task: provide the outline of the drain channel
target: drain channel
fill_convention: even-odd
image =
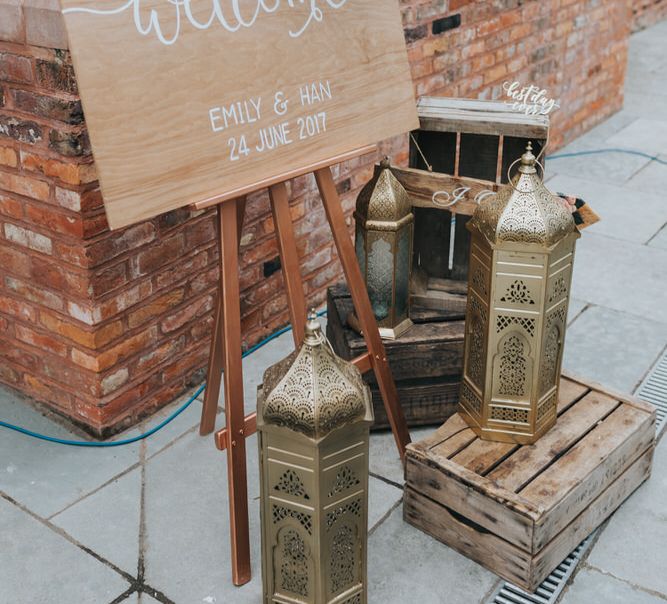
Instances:
[[[556,601],[579,562],[590,546],[597,530],[582,542],[545,580],[538,588],[535,593],[529,593],[514,585],[509,583],[502,585],[492,598],[489,604],[552,604]]]
[[[658,362],[638,389],[637,396],[641,399],[655,406],[656,408],[657,422],[656,429],[658,437],[664,429],[667,422],[667,354],[665,352]]]

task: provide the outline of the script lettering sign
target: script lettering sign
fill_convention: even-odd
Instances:
[[[110,226],[118,228],[194,202],[216,198],[419,127],[397,0],[61,0],[76,72]]]

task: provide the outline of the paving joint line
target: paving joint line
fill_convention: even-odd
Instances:
[[[394,503],[391,507],[373,526],[368,532],[369,537],[380,527],[403,502],[402,496],[398,501]]]
[[[607,576],[626,584],[635,590],[641,592],[657,597],[667,602],[667,594],[645,587],[622,578],[608,571],[606,571],[588,562],[585,562],[585,567],[605,576]]]
[[[161,592],[134,577],[119,567],[90,548],[84,545],[75,539],[64,530],[46,519],[40,516],[4,492],[0,490],[0,497],[37,521],[70,543],[95,559],[102,564],[118,574],[130,584],[128,589],[132,588],[132,591],[139,591],[147,593],[163,604],[176,604]]]
[[[652,241],[657,237],[662,231],[666,229],[667,225],[666,221],[645,243],[642,245],[649,246],[651,242]]]
[[[398,483],[379,474],[374,473],[369,471],[369,476],[370,476],[397,488],[401,490],[404,490],[404,484],[402,484]]]
[[[125,469],[94,489],[72,502],[68,504],[63,508],[45,518],[49,522],[56,517],[100,491],[136,469],[140,466],[140,462],[136,462]]]

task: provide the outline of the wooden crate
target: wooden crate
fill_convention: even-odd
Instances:
[[[476,437],[457,413],[429,438],[409,446],[407,452],[404,515],[405,520],[513,583],[533,592],[581,541],[613,513],[632,492],[650,475],[655,439],[655,409],[636,399],[606,391],[603,387],[569,376],[562,376],[558,424],[533,446],[522,446],[484,441]]]
[[[412,134],[410,153],[410,171],[395,170],[395,175],[418,200],[414,209],[415,219],[414,262],[416,278],[412,287],[413,303],[424,308],[446,308],[450,306],[450,299],[441,297],[442,280],[467,280],[468,272],[470,237],[465,227],[476,205],[475,199],[481,191],[495,191],[499,185],[507,182],[508,167],[524,153],[527,144],[530,140],[537,156],[548,141],[549,116],[528,116],[511,108],[502,101],[490,101],[436,97],[421,97],[418,103],[420,129]],[[438,197],[441,203],[435,204],[431,198],[434,191],[446,191]],[[447,207],[447,196],[461,200]],[[434,171],[428,172],[422,153]],[[431,190],[427,196],[422,195],[425,188]]]
[[[417,323],[399,339],[385,342],[388,360],[397,386],[400,402],[409,425],[413,426],[439,424],[456,412],[463,362],[464,315],[460,312],[457,319],[453,312],[448,314],[448,320],[429,323]],[[346,324],[347,315],[353,311],[353,304],[346,286],[335,286],[328,289],[327,304],[328,312],[327,335],[336,353],[344,359],[350,360],[366,352],[364,338]],[[385,428],[389,425],[381,395],[373,371],[364,374],[364,379],[371,386],[375,416],[374,429]],[[413,315],[413,319],[419,320],[419,316]]]

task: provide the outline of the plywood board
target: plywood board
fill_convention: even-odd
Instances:
[[[419,127],[398,4],[381,0],[269,0],[62,0],[72,54],[110,226],[115,229],[178,207],[224,196]]]

